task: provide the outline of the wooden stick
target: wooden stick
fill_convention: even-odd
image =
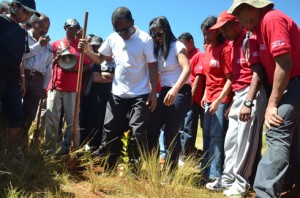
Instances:
[[[76,138],[76,134],[78,130],[79,109],[80,103],[81,88],[82,82],[83,64],[84,58],[84,54],[83,50],[80,54],[79,65],[78,72],[78,76],[76,92],[76,98],[74,114],[73,129],[72,138],[71,151],[73,151],[75,150],[78,143]],[[88,18],[88,12],[85,12],[84,22],[84,26],[82,35],[82,39],[84,39],[86,35],[87,24]]]

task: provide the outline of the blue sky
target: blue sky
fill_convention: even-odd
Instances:
[[[52,41],[65,37],[65,32],[63,28],[64,22],[69,18],[76,18],[83,27],[84,15],[85,11],[89,13],[88,20],[87,33],[93,33],[99,35],[105,39],[112,31],[111,16],[114,9],[120,6],[127,6],[131,11],[136,25],[141,29],[148,32],[148,25],[150,20],[155,17],[163,15],[167,17],[169,21],[175,36],[179,36],[183,32],[190,32],[194,37],[196,46],[202,50],[203,37],[200,29],[200,25],[205,18],[211,15],[218,16],[220,12],[224,11],[230,7],[232,0],[156,0],[36,0],[37,10],[48,15],[51,21],[50,29],[48,33]],[[300,25],[300,0],[274,0],[275,8],[281,10],[291,17]]]

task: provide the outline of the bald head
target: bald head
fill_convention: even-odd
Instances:
[[[132,22],[133,20],[131,13],[131,12],[128,8],[124,7],[120,7],[116,9],[115,10],[112,15],[112,24],[115,24],[116,21],[120,19],[126,19],[128,22]]]
[[[39,17],[35,15],[32,15],[31,19],[30,17],[30,22],[33,23],[48,20],[46,21],[50,21],[49,17],[44,14],[40,13],[41,16]]]

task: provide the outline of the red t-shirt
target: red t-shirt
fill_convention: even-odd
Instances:
[[[77,80],[78,76],[78,72],[69,72],[62,69],[58,65],[58,63],[55,63],[53,67],[53,73],[52,78],[49,84],[49,89],[52,89],[52,84],[54,84],[54,89],[71,92],[76,92]],[[78,49],[78,40],[74,40],[71,42],[67,41],[66,37],[64,39],[53,42],[52,44],[54,56],[54,58],[57,54],[57,49],[63,47],[64,49],[67,45],[67,43],[69,43],[70,49],[69,48],[70,53],[75,55],[78,59],[77,63],[74,68],[78,69],[79,65],[79,62],[80,52]],[[91,64],[91,62],[87,56],[85,54],[84,59],[84,64]]]
[[[259,46],[259,54],[261,62],[265,68],[267,77],[271,86],[273,82],[275,68],[275,64],[274,57],[287,53],[291,53],[292,64],[292,68],[290,74],[290,78],[300,76],[300,32],[299,28],[295,22],[289,17],[280,11],[278,10],[274,10],[266,9],[264,14],[262,16],[261,22],[255,31],[257,35],[257,39]]]
[[[204,54],[198,48],[189,53],[188,57],[190,64],[191,69],[190,80],[192,84],[193,85],[195,78],[198,75],[205,75],[204,72],[202,64]],[[194,93],[193,100],[196,104],[200,105],[201,100],[203,96],[205,87],[205,81],[201,81],[203,82],[199,82],[198,88],[197,92]]]
[[[231,48],[226,42],[224,43],[213,47],[210,45],[207,46],[205,50],[204,58],[203,63],[206,79],[206,103],[210,103],[216,100],[221,93],[225,84],[227,80],[225,74],[231,74],[232,72],[231,61]],[[228,94],[223,100],[222,103],[230,103],[232,94]]]
[[[251,65],[255,64],[256,63],[260,63],[259,59],[258,46],[256,41],[256,37],[255,35],[251,35],[249,39],[245,45],[245,49],[246,47],[250,52],[249,60],[247,61],[242,50],[243,42],[245,38],[247,31],[245,30],[236,41],[230,42],[230,44],[232,47],[232,87],[233,91],[241,90],[242,89],[250,85],[251,83],[252,78],[252,74]],[[250,47],[250,49],[247,48]]]

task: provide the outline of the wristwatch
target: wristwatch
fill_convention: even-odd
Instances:
[[[244,104],[246,107],[251,107],[255,105],[251,102],[253,101],[246,100],[245,99]]]

